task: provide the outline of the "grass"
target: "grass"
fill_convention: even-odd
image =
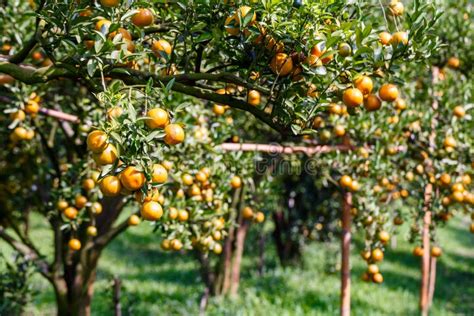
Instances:
[[[146,224],[131,229],[117,239],[104,252],[100,262],[92,309],[94,315],[112,315],[110,281],[115,274],[122,279],[124,286],[123,303],[132,307],[132,315],[194,315],[198,313],[199,301],[203,288],[199,278],[197,262],[190,256],[160,252],[159,241]],[[339,249],[337,243],[313,243],[305,248],[304,261],[301,267],[281,268],[275,261],[273,245],[269,241],[266,253],[266,271],[261,277],[256,274],[256,250],[252,249],[253,243],[248,243],[247,255],[243,264],[240,297],[233,299],[211,299],[207,315],[337,315],[339,306],[339,282],[338,261]],[[359,277],[365,269],[365,265],[358,255],[359,248],[353,246],[352,265],[352,310],[355,315],[417,315],[420,272],[420,260],[411,255],[412,246],[405,242],[403,236],[398,236],[397,247],[388,250],[381,268],[385,281],[381,286],[362,282]],[[474,314],[474,248],[474,236],[468,232],[466,219],[456,218],[438,232],[444,252],[438,263],[436,290],[431,315]],[[55,312],[53,294],[47,283],[37,275],[32,281],[37,293],[35,300],[27,309],[32,315],[49,315]],[[51,242],[51,236],[39,220],[33,220],[34,240],[42,240],[41,248],[47,251]],[[9,251],[4,243],[0,241],[0,250],[5,253]]]

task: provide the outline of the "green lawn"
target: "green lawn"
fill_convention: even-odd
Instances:
[[[131,229],[116,240],[105,252],[100,263],[93,304],[93,315],[110,315],[112,310],[110,287],[112,276],[117,275],[124,281],[124,298],[132,303],[133,315],[182,315],[197,314],[200,296],[203,288],[200,282],[196,263],[192,257],[160,252],[159,242],[151,232],[150,227],[145,224]],[[334,315],[338,313],[339,274],[337,270],[339,249],[337,243],[313,243],[305,249],[305,259],[302,267],[282,268],[275,263],[271,242],[268,242],[266,271],[263,277],[258,276],[255,268],[257,259],[252,248],[247,249],[247,256],[244,263],[240,296],[236,299],[215,299],[210,302],[208,315]],[[398,237],[397,247],[388,251],[381,268],[385,281],[382,285],[365,284],[358,278],[366,267],[358,255],[359,249],[353,249],[352,311],[354,315],[417,315],[417,308],[420,272],[418,259],[410,255],[412,246],[406,243],[403,234]],[[469,233],[467,219],[454,219],[438,233],[445,253],[439,261],[435,297],[432,315],[465,315],[474,313],[474,235]],[[40,277],[34,277],[34,287],[38,291],[33,304],[27,308],[34,315],[51,315],[54,311],[52,291]],[[32,229],[35,233],[35,240],[43,240],[42,247],[46,252],[50,239],[49,233],[38,220],[34,220]],[[9,252],[6,245],[0,241],[1,252]]]

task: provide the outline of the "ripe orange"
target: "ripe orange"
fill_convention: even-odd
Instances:
[[[248,92],[248,96],[247,99],[249,104],[253,106],[257,106],[259,105],[261,101],[261,97],[260,92],[259,92],[255,90],[251,90]]]
[[[442,251],[440,247],[434,246],[431,249],[431,256],[434,257],[440,257],[442,255]]]
[[[27,130],[23,127],[20,126],[15,128],[12,134],[14,139],[17,140],[23,140],[27,138]]]
[[[376,248],[372,250],[371,258],[372,258],[374,262],[378,262],[383,260],[384,256],[384,254],[382,250],[378,248]]]
[[[392,1],[389,6],[390,12],[391,14],[395,16],[399,16],[403,14],[404,12],[404,6],[402,2],[398,1]]]
[[[180,143],[184,141],[185,135],[183,128],[180,125],[176,124],[170,124],[165,127],[165,134],[164,142],[169,145],[175,145]]]
[[[261,223],[265,220],[265,216],[263,212],[257,212],[255,218],[255,222],[260,223]]]
[[[189,213],[185,210],[179,210],[178,215],[178,220],[182,222],[187,221],[189,218]]]
[[[201,171],[198,171],[195,176],[196,180],[202,183],[204,183],[208,180],[208,176],[205,172]]]
[[[382,45],[386,46],[390,44],[392,39],[392,35],[389,33],[384,31],[379,34],[379,40]]]
[[[467,185],[471,184],[472,180],[470,175],[468,174],[466,174],[462,176],[462,183],[467,186]]]
[[[377,95],[373,94],[369,94],[364,101],[364,106],[367,111],[375,111],[381,108],[381,102]]]
[[[465,109],[461,106],[457,106],[453,109],[453,113],[456,117],[461,118],[465,116]]]
[[[169,219],[173,220],[179,217],[178,216],[179,211],[174,207],[170,207],[168,211],[168,215]]]
[[[340,179],[339,184],[340,182],[341,187],[350,188],[350,187],[352,184],[352,179],[351,177],[347,175],[343,175]]]
[[[189,174],[183,174],[181,178],[181,179],[183,183],[183,184],[188,186],[193,184],[193,177]]]
[[[222,105],[216,103],[216,104],[213,105],[213,113],[217,115],[223,115],[225,113],[226,109],[226,107]]]
[[[221,244],[217,243],[215,243],[213,247],[213,252],[217,255],[221,254],[223,249]]]
[[[117,118],[121,116],[123,113],[123,108],[118,106],[114,106],[107,111],[107,115],[109,119]]]
[[[349,107],[356,107],[362,104],[363,100],[363,94],[359,89],[355,88],[349,88],[344,91],[343,96],[343,103]]]
[[[63,200],[60,200],[57,202],[57,206],[58,210],[62,211],[66,209],[69,205],[67,201]]]
[[[449,185],[451,181],[451,176],[449,174],[445,173],[443,174],[442,174],[440,178],[440,182],[444,185]]]
[[[363,95],[367,95],[371,93],[373,88],[373,82],[371,78],[367,76],[360,76],[356,78],[354,82],[355,87],[363,93]]]
[[[374,274],[379,273],[379,267],[375,264],[369,264],[368,267],[367,272],[370,274]]]
[[[373,275],[372,278],[373,282],[379,284],[383,282],[383,278],[382,274],[378,273],[377,273]]]
[[[101,214],[103,209],[102,204],[99,202],[93,202],[91,206],[92,213],[96,214],[97,215]]]
[[[99,186],[102,193],[106,196],[115,196],[119,195],[122,188],[122,185],[119,178],[115,176],[110,175],[105,177],[99,182]]]
[[[25,106],[25,112],[29,114],[35,114],[39,112],[40,107],[37,101],[33,100],[29,100]]]
[[[77,251],[81,249],[81,243],[78,239],[74,238],[72,240],[71,238],[69,242],[68,243],[68,247],[73,251]]]
[[[178,251],[182,249],[183,245],[181,241],[177,239],[173,239],[170,243],[171,248],[176,251]]]
[[[170,249],[171,245],[171,244],[170,240],[165,239],[163,240],[162,241],[160,245],[162,249],[166,251]]]
[[[418,257],[422,257],[423,256],[423,252],[424,252],[423,248],[419,246],[416,246],[413,251],[413,255]]]
[[[82,183],[82,188],[87,191],[88,191],[92,190],[95,186],[95,183],[93,179],[87,178],[89,179],[84,179]]]
[[[360,184],[357,180],[353,180],[351,183],[350,187],[348,188],[352,191],[355,192],[360,190]]]
[[[132,166],[128,166],[121,172],[119,177],[121,183],[124,188],[130,191],[135,191],[139,189],[144,185],[145,181],[145,176],[143,172],[139,171],[136,167]]]
[[[161,108],[153,108],[155,109],[150,109],[147,113],[147,117],[150,117],[144,121],[149,128],[153,129],[162,128],[166,127],[169,123],[169,115],[167,111]]]
[[[384,231],[380,231],[378,235],[379,240],[384,244],[385,244],[389,241],[390,237],[390,234],[388,232]]]
[[[111,24],[112,24],[111,21],[110,21],[106,19],[100,19],[100,20],[96,22],[95,29],[100,32],[103,33],[107,34]]]
[[[407,106],[406,107],[406,103],[405,99],[399,98],[398,97],[395,101],[395,108],[398,110],[405,110]]]
[[[90,133],[89,134],[87,138],[87,145],[88,149],[95,153],[99,153],[103,151],[107,146],[107,135],[103,131],[97,130],[95,130]]]
[[[153,15],[151,11],[145,8],[143,9],[139,9],[137,13],[136,13],[132,16],[131,20],[133,24],[139,27],[143,27],[148,26],[154,23],[154,19]]]
[[[335,125],[334,128],[334,133],[337,137],[341,137],[345,135],[346,132],[344,126],[340,125]]]
[[[77,217],[78,211],[75,207],[68,207],[64,210],[63,215],[64,213],[65,217],[71,220],[75,219]]]
[[[140,210],[142,218],[149,221],[155,221],[161,218],[163,214],[163,211],[161,206],[158,202],[152,201],[147,201],[149,202],[144,202]]]
[[[157,57],[161,57],[170,56],[172,51],[172,49],[171,44],[167,41],[163,39],[161,39],[152,43],[152,50],[155,54]]]
[[[26,115],[24,111],[22,110],[18,110],[9,114],[9,116],[11,120],[15,120],[22,121],[25,119]]]
[[[398,87],[393,84],[383,84],[379,90],[379,96],[383,101],[392,102],[396,100],[399,94]]]
[[[168,177],[168,172],[166,168],[163,165],[159,164],[154,164],[152,170],[152,182],[155,183],[164,183],[167,181]]]
[[[283,77],[289,75],[293,70],[293,62],[291,57],[284,53],[277,53],[272,59],[270,65],[271,70],[276,74]]]
[[[92,237],[97,236],[97,228],[94,226],[90,226],[88,227],[87,228],[87,235]]]
[[[105,165],[112,164],[118,159],[118,155],[116,147],[112,144],[108,143],[102,152],[93,154],[93,157],[96,163],[100,165]]]
[[[140,222],[140,218],[136,215],[134,214],[130,216],[128,220],[128,225],[133,226],[137,226]]]
[[[119,4],[119,0],[100,0],[100,4],[105,7],[117,7]]]
[[[401,43],[401,44],[406,45],[408,44],[408,34],[405,32],[400,31],[402,32],[397,32],[393,34],[391,40],[391,44],[397,45]]]
[[[456,147],[457,143],[454,137],[450,136],[448,136],[444,139],[443,144],[443,146],[445,147],[449,147],[453,148]]]
[[[455,69],[459,67],[460,63],[460,60],[458,58],[454,57],[450,57],[447,62],[447,65],[451,68]]]
[[[80,209],[84,207],[87,203],[88,201],[86,197],[81,195],[76,195],[75,200],[75,204],[76,208]]]
[[[242,213],[241,213],[243,218],[249,220],[247,219],[252,219],[254,214],[252,208],[251,208],[247,206],[242,209]]]
[[[231,179],[230,184],[232,188],[236,189],[241,187],[242,185],[242,181],[240,177],[238,176],[233,176]]]

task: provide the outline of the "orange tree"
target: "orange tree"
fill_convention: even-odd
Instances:
[[[187,132],[180,115],[190,109],[191,96],[209,101],[215,113],[222,113],[228,106],[249,112],[287,139],[292,135],[308,134],[322,127],[319,112],[325,112],[331,102],[344,101],[341,111],[357,118],[365,112],[361,107],[365,94],[367,110],[377,109],[378,101],[371,94],[372,77],[380,77],[381,98],[391,101],[395,88],[388,84],[395,81],[401,63],[425,58],[438,45],[430,31],[437,18],[432,5],[415,1],[405,15],[403,4],[395,2],[389,4],[337,1],[326,3],[273,2],[267,1],[249,6],[239,2],[123,3],[119,1],[42,1],[25,3],[9,2],[2,8],[2,54],[0,60],[1,96],[6,105],[2,122],[2,142],[7,151],[2,152],[3,184],[9,189],[3,193],[0,237],[19,251],[33,260],[41,273],[54,286],[59,314],[89,314],[97,263],[103,249],[119,234],[142,219],[156,221],[163,219],[163,198],[167,193],[167,172],[181,174],[181,170],[170,169],[169,156],[176,155]],[[42,255],[25,228],[29,210],[43,214],[54,234],[54,256],[50,258]],[[193,225],[165,224],[160,226],[173,249],[192,245]],[[125,205],[138,199],[139,211],[121,216]],[[342,137],[343,129],[334,123],[334,135]],[[320,138],[328,134],[321,130]]]

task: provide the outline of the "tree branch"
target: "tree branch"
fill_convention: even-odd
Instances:
[[[105,247],[108,244],[116,237],[121,233],[125,231],[129,226],[128,221],[128,216],[123,222],[116,226],[110,229],[105,233],[101,236],[95,239],[94,242],[94,247],[101,249]],[[137,215],[139,214],[139,210],[133,214]]]

